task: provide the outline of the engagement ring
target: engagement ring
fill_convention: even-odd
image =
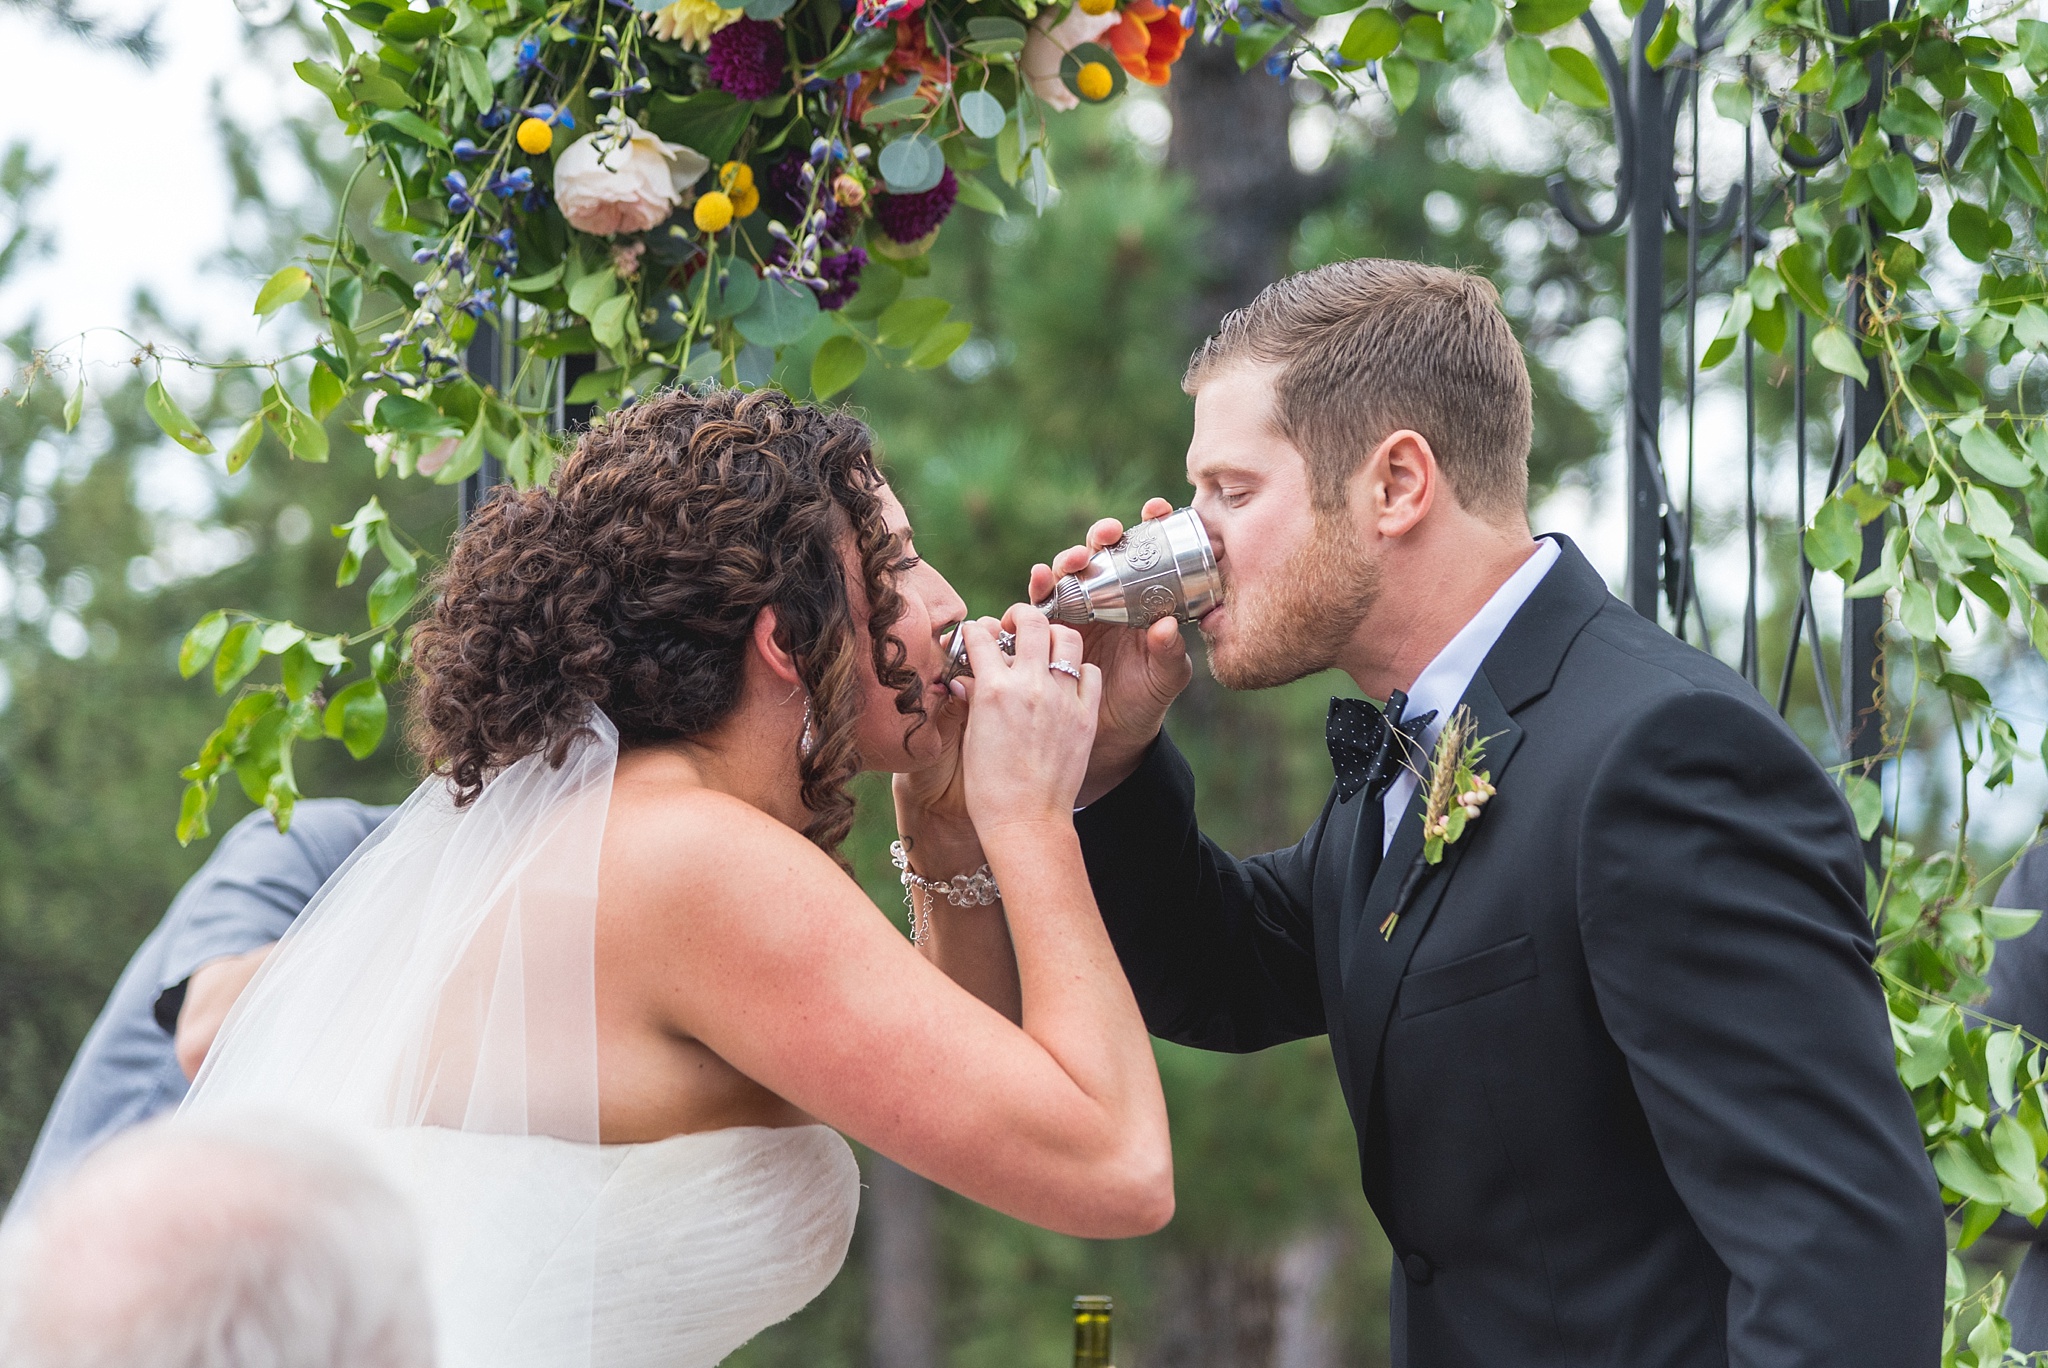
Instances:
[[[1071,677],[1078,683],[1082,681],[1082,674],[1078,667],[1068,660],[1062,659],[1051,661],[1048,666],[1049,670],[1065,674]]]

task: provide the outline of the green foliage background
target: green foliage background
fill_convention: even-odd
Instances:
[[[313,477],[267,444],[240,476],[205,475],[143,413],[141,372],[121,389],[99,392],[76,433],[64,433],[65,383],[44,383],[0,407],[0,497],[37,515],[0,520],[0,558],[16,584],[15,613],[0,615],[0,652],[12,693],[0,716],[0,1193],[11,1189],[65,1066],[121,966],[206,850],[171,840],[180,766],[221,709],[210,688],[177,678],[178,639],[202,611],[219,606],[327,625],[361,621],[361,590],[333,587],[339,545],[325,534],[373,493],[421,546],[440,547],[454,525],[451,490],[373,473],[359,437],[331,420],[332,460]],[[1130,511],[1150,492],[1185,499],[1181,466],[1192,410],[1177,381],[1194,336],[1192,298],[1203,277],[1201,210],[1151,150],[1102,116],[1081,116],[1062,143],[1062,202],[1044,216],[955,214],[933,255],[934,285],[975,323],[975,342],[951,369],[913,373],[873,367],[850,396],[875,426],[928,558],[952,577],[976,610],[1001,610],[1038,560],[1105,511]],[[947,1362],[966,1368],[1052,1368],[1067,1357],[1065,1303],[1083,1289],[1117,1295],[1122,1361],[1143,1360],[1194,1270],[1271,1255],[1304,1233],[1334,1232],[1346,1251],[1326,1296],[1346,1363],[1384,1362],[1386,1248],[1358,1191],[1354,1138],[1321,1040],[1242,1058],[1160,1048],[1174,1126],[1181,1209],[1169,1230],[1147,1240],[1100,1244],[1056,1237],[940,1194],[941,1334]],[[1332,207],[1309,217],[1292,247],[1295,265],[1371,253],[1478,265],[1506,284],[1561,286],[1566,302],[1542,323],[1518,315],[1538,358],[1540,487],[1604,449],[1605,417],[1580,409],[1541,360],[1543,335],[1591,317],[1615,280],[1610,243],[1506,261],[1498,246],[1505,224],[1543,212],[1535,179],[1444,160],[1449,118],[1426,99],[1395,131],[1338,154]],[[1245,852],[1291,842],[1311,819],[1329,783],[1320,724],[1330,679],[1254,696],[1230,696],[1203,681],[1180,707],[1175,725],[1197,764],[1208,828]],[[865,1240],[844,1274],[812,1307],[741,1352],[742,1368],[866,1363]],[[164,557],[175,529],[141,494],[166,469],[215,490],[203,528],[244,538],[245,556],[218,572],[159,585],[137,558]],[[395,801],[417,777],[392,728],[371,760],[353,764],[336,745],[302,746],[297,779],[305,792]],[[881,784],[868,784],[849,853],[882,912],[897,917],[901,900],[885,861],[892,823]],[[0,181],[0,272],[35,259],[37,170],[16,152]],[[50,616],[23,617],[21,586],[33,581],[71,609],[92,645],[76,660],[53,648]],[[197,421],[218,426],[250,411],[255,388],[227,371]],[[1431,230],[1415,187],[1425,184],[1458,200],[1457,230]],[[276,256],[248,264],[259,279],[303,226],[276,214]],[[300,150],[335,194],[342,180],[304,138]],[[248,809],[230,783],[215,831]],[[32,356],[32,328],[4,343],[19,362]],[[259,177],[235,178],[246,202],[262,208]],[[245,138],[223,129],[230,162],[250,156]],[[145,317],[152,337],[175,339],[174,325]]]

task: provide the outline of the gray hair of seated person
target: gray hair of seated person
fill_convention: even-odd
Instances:
[[[320,1129],[264,1114],[222,1115],[154,1122],[109,1142],[0,1230],[0,1363],[10,1368],[431,1368],[432,1330],[416,1229],[405,1201],[353,1148]]]

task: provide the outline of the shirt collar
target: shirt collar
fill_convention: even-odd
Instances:
[[[1558,559],[1561,551],[1557,542],[1547,538],[1538,541],[1532,553],[1418,675],[1408,694],[1407,716],[1417,716],[1432,709],[1438,713],[1425,734],[1431,746],[1494,644]]]

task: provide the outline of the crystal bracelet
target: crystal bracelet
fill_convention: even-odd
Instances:
[[[891,843],[890,856],[905,890],[906,907],[910,909],[910,925],[913,944],[923,941],[914,895],[918,891],[943,898],[954,907],[989,906],[1001,900],[1001,891],[986,862],[974,873],[957,875],[947,880],[928,880],[911,870],[903,843],[900,839]],[[922,932],[928,934],[930,916],[926,915]]]

